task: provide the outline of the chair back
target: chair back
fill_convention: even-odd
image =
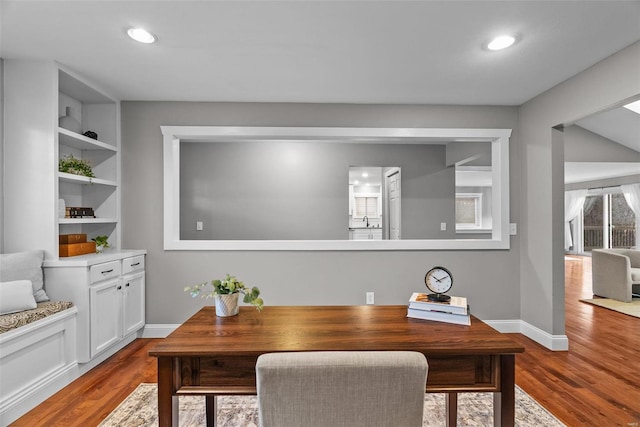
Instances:
[[[264,354],[258,358],[256,366],[258,406],[260,427],[365,427],[418,427],[422,426],[425,390],[428,366],[425,356],[419,352],[399,351],[339,351],[335,352],[301,352]]]

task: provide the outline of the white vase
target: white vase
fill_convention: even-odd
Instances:
[[[237,315],[239,311],[238,292],[233,294],[215,295],[215,301],[216,315],[220,317],[227,317]]]
[[[63,128],[76,133],[80,133],[81,129],[81,125],[73,116],[73,111],[71,107],[67,106],[65,110],[65,115],[59,118],[59,127]]]

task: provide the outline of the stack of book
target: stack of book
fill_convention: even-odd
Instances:
[[[450,300],[446,302],[438,302],[429,300],[426,293],[413,293],[409,301],[408,312],[407,317],[464,325],[470,325],[470,317],[469,310],[466,298],[452,296]]]

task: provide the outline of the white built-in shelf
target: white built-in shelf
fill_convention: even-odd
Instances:
[[[107,150],[116,152],[119,150],[116,146],[97,140],[85,136],[60,127],[58,127],[59,143],[60,144],[82,150]]]
[[[61,172],[58,172],[58,177],[61,182],[65,182],[78,184],[89,185],[93,184],[109,186],[117,187],[117,182],[109,180],[98,178],[94,178],[78,175]]]
[[[71,224],[101,224],[116,223],[119,221],[114,218],[59,218],[58,221],[60,225]]]

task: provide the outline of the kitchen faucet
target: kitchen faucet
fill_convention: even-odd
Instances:
[[[368,215],[367,217],[366,214],[363,218],[363,222],[366,221],[366,227],[368,228],[370,226],[369,221]]]

